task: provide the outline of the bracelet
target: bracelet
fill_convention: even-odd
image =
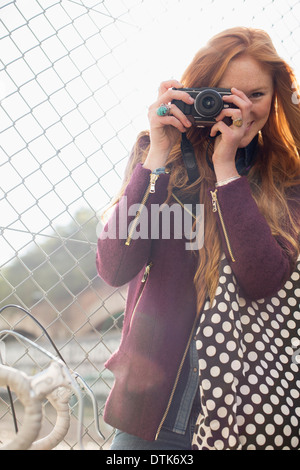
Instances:
[[[218,187],[226,185],[231,182],[240,178],[242,177],[239,175],[237,176],[236,176],[220,181],[219,181],[215,183],[215,187]]]

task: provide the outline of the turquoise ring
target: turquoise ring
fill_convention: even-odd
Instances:
[[[159,108],[158,108],[156,112],[158,116],[165,116],[170,115],[170,111],[171,107],[169,104],[161,104]]]

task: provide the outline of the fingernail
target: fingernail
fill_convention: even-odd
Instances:
[[[193,99],[190,95],[189,100],[189,102],[192,103],[194,103],[194,97]]]

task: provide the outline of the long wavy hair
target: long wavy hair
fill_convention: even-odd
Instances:
[[[292,185],[300,184],[300,110],[299,99],[294,99],[299,91],[299,87],[292,69],[278,54],[268,34],[261,30],[243,27],[237,27],[222,32],[213,37],[206,46],[200,49],[182,76],[181,81],[185,87],[200,87],[204,86],[217,87],[230,62],[239,56],[246,55],[258,61],[273,77],[274,91],[270,115],[267,122],[259,134],[259,150],[255,163],[247,176],[251,186],[252,193],[260,211],[265,217],[274,236],[282,236],[287,242],[288,249],[299,254],[299,243],[300,223],[289,210],[287,194]],[[218,282],[221,251],[221,242],[209,195],[209,188],[214,187],[215,175],[207,161],[206,155],[208,146],[209,130],[193,127],[186,132],[194,147],[200,175],[197,181],[190,186],[181,156],[180,139],[169,155],[167,165],[170,170],[170,177],[167,203],[175,186],[183,198],[187,192],[199,196],[198,202],[204,204],[205,218],[205,230],[204,247],[198,251],[198,265],[194,279],[197,296],[197,304],[199,312],[206,298],[213,300]],[[145,131],[139,135],[126,171],[124,183],[125,187],[136,164],[145,160],[149,147],[149,132]],[[288,220],[293,232],[287,233],[285,229]]]

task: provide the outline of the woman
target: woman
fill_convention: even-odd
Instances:
[[[293,355],[293,346],[299,335],[300,320],[297,308],[299,292],[297,288],[300,222],[300,108],[295,95],[296,80],[291,69],[278,55],[268,35],[260,30],[238,27],[218,34],[199,51],[179,82],[171,80],[161,84],[157,101],[149,109],[150,132],[139,136],[128,165],[124,186],[113,213],[98,242],[97,265],[100,276],[111,285],[118,286],[128,283],[128,296],[120,347],[105,365],[115,374],[115,383],[106,404],[104,420],[118,429],[111,449],[299,449],[300,389],[298,364]],[[164,238],[161,226],[154,231],[151,209],[164,203],[175,206],[204,208],[204,242],[197,249],[187,250],[185,239],[172,232]],[[192,106],[193,98],[182,88],[213,87],[230,89],[232,93],[223,97],[224,107],[211,126],[199,127],[193,124],[176,104],[176,99]],[[183,161],[181,147],[182,135],[186,135],[195,155],[197,174],[190,179]],[[111,225],[119,236],[108,236]],[[200,213],[194,212],[194,227]]]

